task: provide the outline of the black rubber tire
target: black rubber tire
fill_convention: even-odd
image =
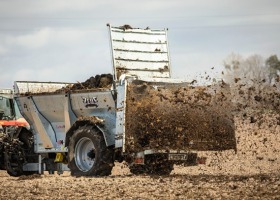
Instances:
[[[111,174],[112,168],[114,165],[114,149],[111,147],[107,147],[103,136],[101,132],[93,126],[87,125],[77,129],[71,137],[69,141],[68,152],[68,166],[71,172],[71,175],[76,176],[108,176]],[[80,169],[77,164],[75,158],[75,150],[77,145],[80,140],[84,139],[84,138],[89,139],[93,143],[94,147],[94,163],[89,169],[85,170]]]
[[[34,140],[32,132],[25,130],[24,130],[20,133],[19,138],[19,139],[23,144],[22,148],[23,148],[27,157],[27,159],[26,157],[28,163],[37,162],[38,162],[38,154],[34,152]]]
[[[4,147],[0,148],[0,170],[5,170],[6,169],[5,166],[4,152],[4,148],[2,148]]]
[[[5,160],[7,173],[11,176],[16,177],[23,175],[22,167],[21,163],[17,163],[13,161],[16,159],[11,159],[11,156],[7,156],[7,154],[5,154]],[[7,161],[10,160],[14,162],[11,165],[10,162]]]
[[[2,126],[0,124],[0,135],[1,139],[0,146],[0,170],[4,170],[6,169],[5,166],[4,149],[4,145],[3,140],[4,134]]]
[[[38,174],[38,172],[36,171],[23,171],[22,166],[23,168],[23,160],[16,159],[18,158],[18,153],[20,152],[16,152],[13,154],[9,154],[5,152],[5,161],[7,173],[11,176],[17,177],[19,177],[17,176]],[[25,158],[28,163],[31,162],[37,162],[37,158],[38,156],[34,151],[34,143],[33,136],[31,132],[26,130],[23,130],[19,135],[19,136],[18,140],[22,142],[21,148],[21,154],[26,156]]]

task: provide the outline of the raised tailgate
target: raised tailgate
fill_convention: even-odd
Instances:
[[[123,74],[141,77],[154,78],[170,78],[170,65],[168,49],[167,34],[167,30],[152,30],[148,28],[145,29],[133,28],[128,25],[126,25],[119,27],[113,27],[109,25],[113,62],[114,71],[115,79],[119,79],[119,77]]]

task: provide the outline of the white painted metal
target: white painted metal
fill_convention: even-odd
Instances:
[[[13,90],[11,89],[0,89],[0,96],[2,97],[9,98],[13,98]]]
[[[120,27],[113,27],[109,26],[111,43],[113,61],[115,76],[117,80],[122,74],[132,75],[140,77],[159,78],[170,78],[170,62],[168,50],[167,33],[167,29],[161,30],[152,30],[148,28],[145,29],[133,28],[127,25]]]
[[[37,131],[38,136],[39,136],[42,143],[40,143],[40,146],[46,148],[54,148],[55,138],[50,136],[50,132],[53,133],[51,128],[47,121],[39,114],[37,109],[35,105],[31,102],[33,101],[29,101],[30,104],[32,104],[28,106],[30,114],[31,114],[33,121],[32,125]],[[47,127],[46,125],[47,123]]]
[[[124,72],[120,74],[124,74],[125,73],[126,75],[135,76],[139,77],[139,79],[142,79],[142,77],[147,77],[152,78],[162,76],[169,76],[169,72],[164,72],[150,71],[146,71],[142,70],[144,71],[128,70],[130,71],[122,71]]]
[[[13,90],[11,89],[0,89],[0,94],[13,94]]]
[[[180,84],[186,84],[186,85],[190,83],[183,79],[179,79],[163,78],[152,78],[140,77],[142,78],[138,78],[138,80],[146,81],[147,82],[151,82],[155,84],[156,85],[158,83],[165,83]]]
[[[71,83],[64,83],[46,82],[37,82],[21,81],[17,81],[15,85],[15,93],[21,94],[25,94],[32,93],[32,94],[41,93],[55,92],[57,90],[67,86],[71,86],[73,84]]]
[[[120,67],[117,67],[122,70],[126,70],[128,72],[132,71],[136,72],[138,71],[142,73],[140,74],[145,74],[145,72],[156,72],[160,74],[164,74],[162,73],[165,72],[169,73],[168,64],[168,62],[166,61],[151,61],[154,58],[150,57],[150,61],[145,60],[140,60],[142,61],[135,59],[128,60],[131,58],[126,58],[116,59],[116,65]],[[127,63],[130,62],[129,65],[129,70],[127,67]],[[139,76],[139,74],[135,74],[135,75]],[[167,77],[163,77],[161,78],[165,78]],[[149,76],[148,76],[146,77],[151,77]],[[127,74],[126,72],[125,74]],[[154,77],[153,75],[152,77]],[[150,68],[147,68],[148,67]]]
[[[117,92],[118,93],[117,100],[116,119],[116,124],[115,147],[118,148],[122,147],[122,151],[125,152],[125,139],[124,141],[125,135],[125,118],[126,100],[126,96],[127,82],[124,78],[123,82],[118,85]]]
[[[43,170],[45,169],[42,169],[42,156],[43,155],[39,154],[38,159],[38,172],[39,174],[43,174]]]

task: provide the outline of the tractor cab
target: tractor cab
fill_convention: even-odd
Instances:
[[[9,89],[0,89],[0,126],[6,133],[10,132],[14,132],[17,128],[18,127],[25,127],[28,129],[29,129],[29,125],[26,121],[21,115],[17,106],[17,105],[14,100],[13,95],[13,90]]]
[[[1,121],[5,120],[10,120],[15,118],[15,113],[13,97],[13,91],[9,89],[0,89],[0,119]],[[1,122],[0,123],[2,124]]]

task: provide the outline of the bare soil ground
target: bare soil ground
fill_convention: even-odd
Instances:
[[[277,113],[270,112],[258,116],[265,120],[261,123],[251,123],[250,117],[243,119],[240,116],[235,118],[237,142],[237,153],[232,150],[220,152],[204,152],[199,155],[208,157],[206,165],[202,165],[190,167],[176,166],[170,176],[160,176],[132,175],[127,167],[122,163],[116,163],[111,176],[99,178],[89,177],[72,177],[68,171],[61,175],[56,174],[52,175],[47,174],[41,175],[24,176],[16,178],[8,176],[4,170],[0,172],[1,187],[0,194],[0,199],[44,199],[48,198],[57,199],[164,199],[280,199],[280,126],[277,121],[279,116]]]
[[[159,177],[160,176],[152,177],[143,175],[139,176],[131,175],[127,169],[123,169],[119,166],[114,171],[113,175],[103,178],[76,177],[72,177],[67,173],[60,175],[33,175],[29,177],[24,176],[19,178],[10,177],[4,172],[0,173],[1,184],[0,199],[45,199],[49,198],[56,199],[280,199],[280,177],[279,173],[249,175],[229,175],[213,173],[203,174],[189,172],[175,169],[173,174],[169,176]],[[191,167],[190,171],[196,171],[195,167]]]

